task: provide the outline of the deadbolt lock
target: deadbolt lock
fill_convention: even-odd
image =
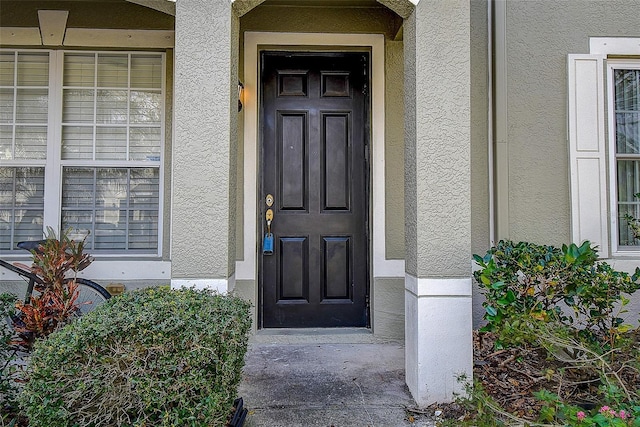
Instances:
[[[272,206],[274,202],[274,197],[272,196],[274,195],[268,194],[265,199],[265,202],[268,207],[270,207]]]

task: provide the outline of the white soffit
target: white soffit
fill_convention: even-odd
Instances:
[[[174,31],[170,30],[122,30],[102,29],[68,28],[64,42],[64,46],[85,47],[83,46],[94,47],[151,48],[174,48]]]
[[[38,16],[42,41],[42,45],[49,46],[61,46],[63,43],[66,27],[67,19],[70,12],[63,10],[38,10]]]
[[[0,44],[5,45],[22,46],[29,45],[31,46],[36,45],[41,45],[42,42],[39,28],[35,27],[0,27]]]

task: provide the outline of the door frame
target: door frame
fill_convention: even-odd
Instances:
[[[384,34],[282,33],[258,32],[244,32],[244,71],[242,81],[244,86],[242,118],[244,122],[243,168],[243,257],[236,262],[235,280],[253,281],[255,301],[258,302],[258,252],[261,246],[258,240],[259,211],[258,206],[259,172],[259,72],[260,50],[321,51],[366,50],[370,52],[371,73],[370,108],[370,135],[369,188],[370,192],[369,209],[369,224],[371,242],[369,246],[369,291],[370,299],[374,291],[375,277],[405,277],[404,260],[386,259],[385,200],[385,64]]]
[[[338,56],[342,53],[354,53],[360,55],[367,55],[367,64],[368,70],[365,75],[366,81],[362,93],[364,101],[362,116],[364,129],[363,133],[362,150],[364,165],[365,182],[364,187],[364,208],[363,219],[366,232],[364,247],[366,268],[364,274],[365,285],[363,295],[365,315],[365,327],[371,327],[371,272],[370,268],[371,258],[370,242],[371,228],[369,224],[371,219],[371,177],[370,157],[371,143],[371,97],[368,89],[371,85],[371,54],[370,49],[357,48],[337,50],[332,48],[326,49],[320,49],[312,47],[300,50],[264,48],[259,50],[260,62],[260,69],[263,69],[263,53],[273,53],[277,57],[289,53],[296,58],[306,58],[310,56],[326,54],[328,58]],[[257,302],[257,329],[265,328],[264,323],[265,308],[264,303],[265,283],[263,274],[265,257],[261,253],[261,241],[263,234],[264,214],[266,210],[263,199],[267,192],[263,186],[264,182],[263,176],[264,166],[262,161],[265,154],[263,148],[263,141],[262,124],[259,119],[263,116],[262,83],[262,77],[259,72],[258,109],[259,118],[258,125],[258,138],[259,144],[257,153],[258,159],[257,173],[258,185],[258,205],[257,234],[256,238],[258,243],[257,260],[258,265],[257,278],[258,295]],[[278,246],[277,237],[274,246],[274,257]],[[345,304],[336,304],[336,308]],[[343,69],[333,69],[332,72]]]

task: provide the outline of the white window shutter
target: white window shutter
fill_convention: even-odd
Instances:
[[[571,199],[572,242],[579,243],[588,240],[597,245],[600,257],[605,258],[609,257],[609,239],[606,168],[604,76],[604,57],[600,55],[568,55],[568,85],[569,147]]]

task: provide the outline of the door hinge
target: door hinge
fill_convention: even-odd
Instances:
[[[366,308],[369,309],[370,307],[370,296],[368,295],[366,295],[365,300]]]

